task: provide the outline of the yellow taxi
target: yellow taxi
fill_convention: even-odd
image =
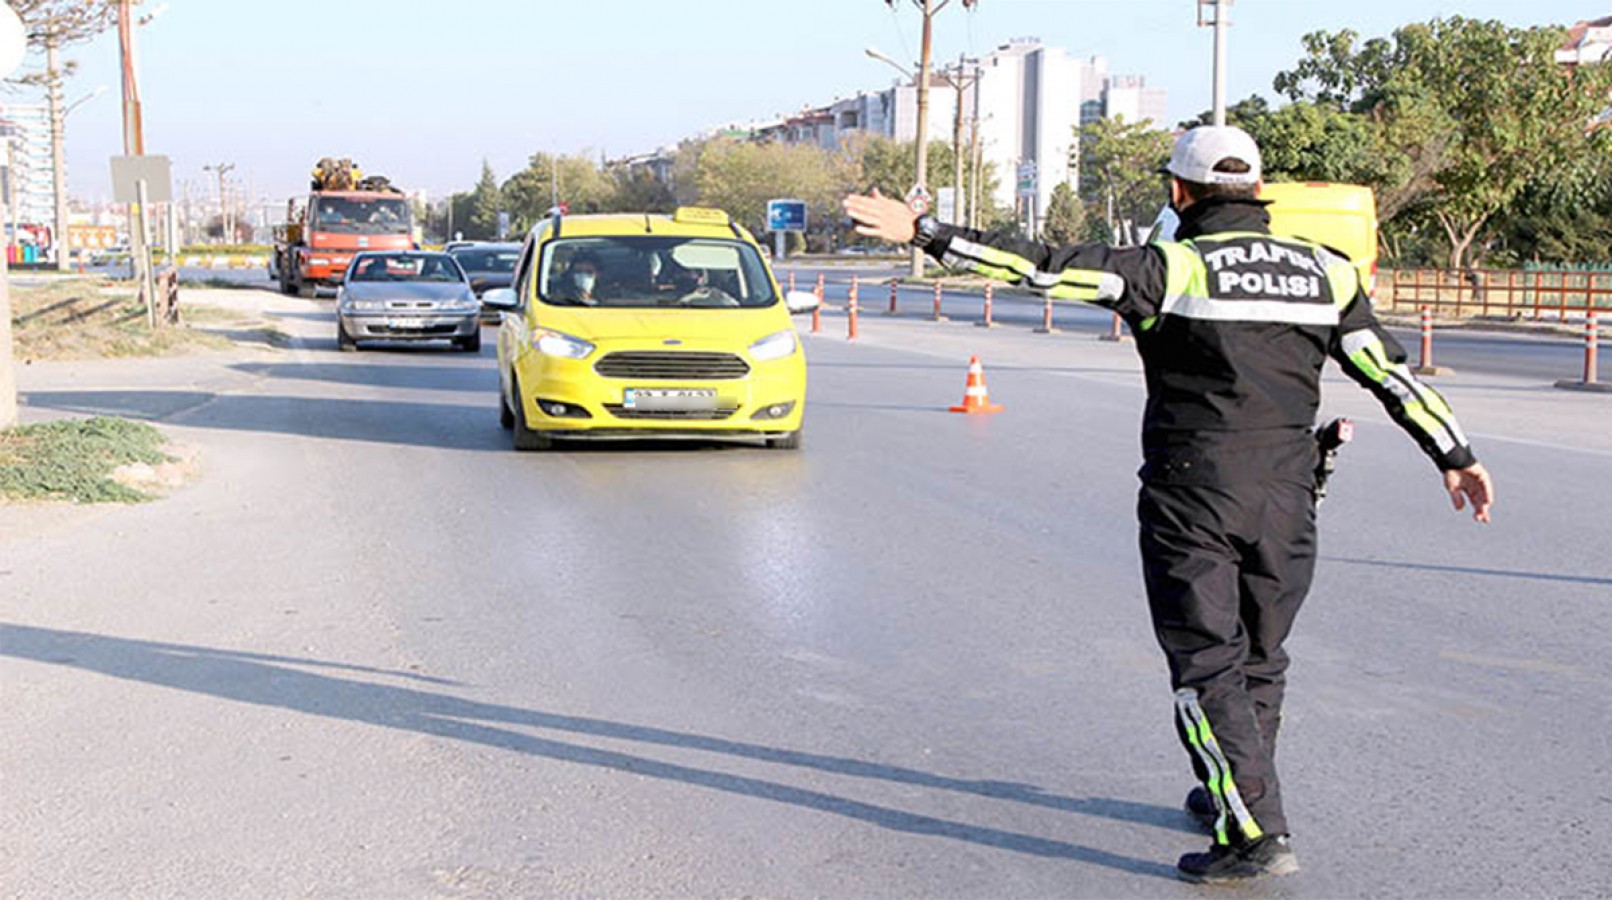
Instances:
[[[482,304],[503,314],[497,344],[502,426],[512,431],[516,450],[548,450],[556,439],[643,437],[753,437],[774,448],[795,449],[801,446],[807,363],[790,315],[815,310],[819,300],[808,291],[783,294],[752,235],[719,210],[684,207],[671,214],[552,215],[535,227],[523,245],[510,288],[487,290]]]

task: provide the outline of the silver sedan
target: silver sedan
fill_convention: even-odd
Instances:
[[[393,341],[450,340],[460,350],[475,352],[480,350],[480,305],[462,268],[446,253],[410,251],[373,251],[357,254],[348,267],[337,296],[337,346],[344,351],[356,350],[362,341]]]

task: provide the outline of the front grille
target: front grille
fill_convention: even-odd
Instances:
[[[707,421],[721,421],[732,417],[736,410],[732,409],[688,410],[652,410],[630,409],[618,404],[605,404],[605,409],[613,416],[621,419]]]
[[[367,334],[378,336],[393,335],[451,335],[457,331],[457,325],[453,324],[407,325],[389,324],[365,324]]]
[[[595,364],[595,372],[603,377],[638,380],[727,380],[744,378],[749,372],[749,366],[742,357],[728,353],[673,351],[623,351],[607,354]]]

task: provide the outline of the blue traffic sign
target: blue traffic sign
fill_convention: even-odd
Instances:
[[[805,201],[785,199],[768,201],[767,212],[768,230],[775,232],[805,232],[807,225],[807,207]]]

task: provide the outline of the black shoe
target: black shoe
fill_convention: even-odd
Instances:
[[[1219,812],[1211,794],[1205,787],[1199,785],[1192,788],[1186,797],[1184,807],[1188,814],[1203,826],[1205,830],[1212,834],[1219,815]]]
[[[1178,860],[1177,869],[1184,879],[1199,883],[1223,883],[1250,879],[1268,875],[1290,875],[1299,871],[1299,866],[1287,835],[1266,835],[1254,841],[1240,845],[1216,845],[1207,852],[1186,854]]]

